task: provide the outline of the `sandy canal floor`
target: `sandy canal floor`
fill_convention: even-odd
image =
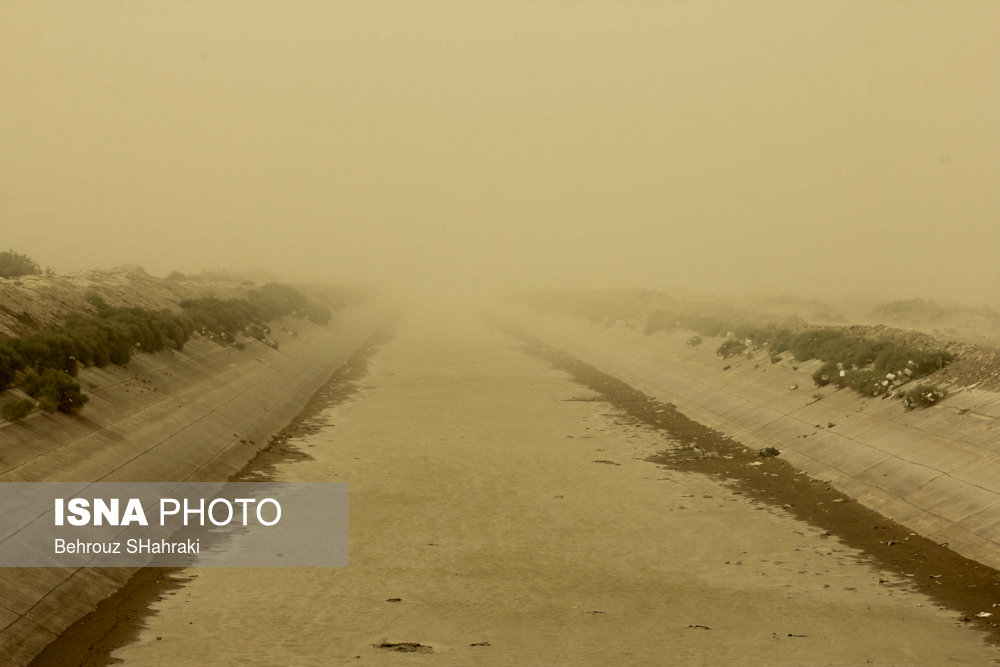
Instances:
[[[988,664],[999,655],[976,632],[959,626],[956,615],[901,587],[879,582],[900,579],[881,573],[821,531],[763,505],[754,504],[705,476],[666,470],[641,459],[672,444],[660,433],[632,422],[542,360],[524,354],[513,338],[485,327],[471,331],[442,320],[436,327],[408,323],[374,357],[357,394],[321,414],[322,428],[293,442],[315,459],[279,465],[277,480],[344,481],[351,483],[351,566],[340,569],[191,569],[192,580],[157,603],[138,639],[112,654],[129,665],[439,664],[454,665]],[[431,652],[399,653],[373,645],[408,641],[431,647]]]

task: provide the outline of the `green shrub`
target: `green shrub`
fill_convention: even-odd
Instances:
[[[8,421],[13,422],[19,421],[28,415],[34,407],[34,402],[29,399],[11,399],[0,405],[0,417]]]
[[[38,400],[38,406],[42,411],[51,412],[57,410],[68,413],[80,408],[87,402],[88,397],[82,394],[80,385],[66,374],[54,369],[50,368],[40,374],[32,370],[28,371],[21,385],[22,389],[30,396]]]
[[[724,359],[742,354],[746,349],[746,345],[741,341],[733,339],[728,339],[717,348],[717,354],[720,358]]]
[[[7,278],[15,277],[25,275],[32,275],[42,273],[39,265],[26,255],[18,253],[12,250],[0,252],[0,277]]]
[[[734,334],[743,338],[748,338],[752,341],[754,345],[762,347],[767,346],[771,348],[772,353],[779,353],[788,349],[793,335],[788,329],[780,328],[776,326],[761,327],[745,326],[740,326],[735,329]]]
[[[276,283],[269,283],[256,290],[251,291],[246,299],[219,299],[213,297],[181,301],[181,308],[195,329],[215,334],[233,336],[242,332],[259,331],[265,328],[263,323],[276,318],[286,316],[296,316],[305,317],[318,324],[328,324],[331,312],[324,306],[309,299],[294,288]]]
[[[826,386],[832,382],[836,383],[841,379],[839,375],[840,370],[837,366],[836,362],[830,361],[824,363],[817,371],[813,373],[812,378],[814,382],[817,386]]]
[[[205,332],[225,332],[234,334],[243,329],[246,325],[256,323],[260,320],[249,301],[240,299],[224,300],[212,297],[182,301],[180,304],[185,314],[192,323],[195,329]]]
[[[935,404],[946,397],[946,392],[935,385],[925,384],[921,384],[906,391],[903,396],[904,406],[907,410],[922,407],[928,407]]]
[[[262,319],[268,320],[289,314],[306,318],[318,324],[324,325],[328,323],[331,315],[330,311],[325,307],[311,300],[292,287],[275,283],[269,283],[250,293],[248,299],[260,309],[260,314]]]
[[[26,393],[38,400],[38,408],[47,411],[61,410],[67,412],[77,409],[88,400],[72,377],[77,374],[79,365],[103,367],[110,364],[125,365],[136,351],[155,352],[168,348],[181,350],[195,328],[218,335],[218,340],[244,348],[235,335],[244,332],[276,348],[276,343],[265,338],[270,331],[265,322],[274,317],[297,315],[321,324],[330,321],[330,311],[324,305],[314,302],[291,287],[271,283],[251,292],[247,299],[228,299],[206,298],[182,302],[182,314],[131,307],[112,307],[95,291],[85,297],[97,314],[73,313],[67,317],[63,326],[39,331],[17,338],[0,338],[0,391],[14,385],[21,372],[26,370],[20,384]],[[344,289],[338,296],[343,305],[364,298],[364,292]]]
[[[94,291],[90,291],[86,294],[85,298],[88,303],[95,308],[98,314],[102,314],[111,310],[111,307],[104,298]]]
[[[2,391],[11,385],[15,377],[15,374],[24,367],[24,362],[11,340],[0,340],[0,391]]]
[[[881,380],[884,376],[870,369],[854,369],[847,371],[843,383],[839,386],[846,386],[863,395],[870,396],[881,394],[884,390]]]
[[[63,332],[50,330],[38,332],[13,340],[13,344],[25,365],[39,372],[49,369],[59,370],[75,376],[77,369],[75,354],[76,349],[73,340]]]
[[[843,331],[835,329],[812,329],[801,332],[790,340],[789,349],[797,361],[804,361],[816,358],[823,360],[837,360],[844,353],[849,352],[852,346],[852,338]]]
[[[939,350],[930,352],[902,346],[894,346],[880,351],[874,362],[875,369],[883,374],[888,373],[896,373],[909,368],[913,377],[922,377],[942,368],[952,360],[953,356],[948,352]]]

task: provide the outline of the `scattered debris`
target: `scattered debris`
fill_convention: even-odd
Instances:
[[[390,602],[397,603],[402,601],[402,599],[400,598],[390,598],[386,599],[386,602]]]
[[[600,460],[594,460],[593,463],[597,463],[604,464],[620,466],[622,464],[609,460],[602,459]]]
[[[433,653],[433,647],[414,642],[404,642],[392,643],[385,641],[375,644],[372,647],[393,651],[405,653]]]
[[[934,385],[922,384],[905,392],[903,397],[904,409],[909,410],[921,407],[927,407],[936,403],[947,396],[946,392]]]
[[[700,459],[720,459],[721,455],[715,451],[710,451],[704,450],[696,446],[692,446],[691,450],[696,457]]]
[[[758,453],[759,457],[774,457],[779,456],[781,452],[777,448],[773,447],[766,447],[760,449]]]
[[[487,641],[483,641],[485,642],[478,642],[469,644],[470,647],[487,647],[491,646],[491,643]]]
[[[708,626],[700,624],[693,624],[688,626],[688,628],[709,630],[712,629]]]

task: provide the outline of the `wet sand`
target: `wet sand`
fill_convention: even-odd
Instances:
[[[981,631],[964,626],[959,614],[910,589],[906,576],[878,567],[824,529],[795,518],[787,509],[761,503],[705,474],[661,467],[645,460],[663,450],[683,447],[662,430],[640,423],[545,360],[524,353],[520,340],[490,328],[469,331],[444,319],[432,327],[409,323],[375,355],[354,396],[318,414],[310,431],[287,442],[313,458],[271,462],[275,480],[351,482],[351,566],[339,569],[192,569],[181,572],[182,586],[165,592],[136,638],[111,654],[126,664],[433,664],[986,664],[998,656]]]

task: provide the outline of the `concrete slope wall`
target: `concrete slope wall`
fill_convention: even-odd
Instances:
[[[860,502],[938,542],[946,542],[957,552],[995,568],[1000,568],[1000,394],[953,387],[952,394],[938,406],[905,412],[900,401],[866,398],[848,390],[817,389],[810,377],[820,362],[802,363],[796,371],[784,362],[772,366],[765,355],[721,361],[714,354],[722,339],[707,339],[696,348],[684,344],[691,333],[655,334],[592,325],[580,319],[520,312],[513,316],[520,326],[553,347],[569,353],[663,402],[672,402],[687,416],[734,437],[750,448],[777,447],[785,459],[814,478],[832,481],[835,486]]]
[[[79,379],[91,398],[79,416],[33,414],[22,423],[0,427],[0,481],[180,481],[223,480],[236,471],[296,416],[313,394],[388,318],[389,308],[372,305],[340,313],[326,328],[290,320],[285,326],[297,328],[297,336],[274,327],[279,350],[252,340],[243,351],[202,340],[192,340],[183,351],[136,356],[126,368],[85,369]],[[0,568],[0,665],[24,665],[61,632],[125,583],[134,570],[123,568]]]

